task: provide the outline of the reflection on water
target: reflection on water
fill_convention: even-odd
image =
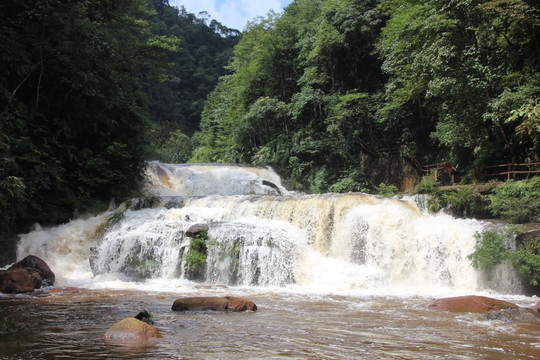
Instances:
[[[478,358],[501,359],[532,359],[540,357],[539,324],[507,323],[484,320],[480,314],[457,314],[427,311],[426,304],[432,299],[418,296],[400,297],[378,296],[312,295],[293,293],[266,291],[260,288],[228,289],[214,287],[199,290],[199,295],[222,295],[231,294],[250,298],[257,304],[259,311],[244,313],[173,313],[170,308],[175,299],[185,294],[119,290],[86,290],[58,289],[40,296],[0,296],[0,323],[24,325],[20,332],[0,337],[0,357],[4,359],[112,358],[127,359],[210,359],[299,358],[336,359],[347,358],[386,359],[390,358],[411,359],[465,359]],[[106,345],[100,338],[110,325],[126,317],[135,315],[141,309],[146,309],[154,316],[155,326],[164,336],[156,347],[138,348]],[[521,305],[531,306],[534,298],[514,297]]]

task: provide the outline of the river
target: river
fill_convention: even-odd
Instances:
[[[38,255],[51,266],[57,277],[56,286],[25,295],[0,295],[0,329],[10,329],[9,334],[0,336],[0,357],[7,359],[107,358],[174,359],[250,359],[273,358],[308,359],[499,359],[540,357],[539,324],[488,320],[480,314],[461,314],[429,311],[426,305],[435,298],[470,294],[485,295],[513,302],[523,306],[533,306],[539,299],[522,295],[521,283],[506,264],[487,274],[477,272],[466,257],[474,250],[476,233],[492,225],[481,221],[457,219],[445,214],[427,214],[411,199],[394,200],[358,193],[310,195],[288,192],[272,169],[221,165],[173,165],[151,162],[148,169],[148,189],[154,196],[152,201],[134,201],[94,217],[75,219],[68,224],[21,234],[17,250],[18,260],[29,254]],[[114,323],[143,309],[149,310],[163,338],[155,347],[123,347],[104,343],[100,337]],[[180,296],[245,296],[256,303],[259,311],[243,313],[178,313],[171,311],[172,302]],[[185,270],[185,259],[190,240],[184,233],[194,224],[209,224],[204,280],[193,281]]]

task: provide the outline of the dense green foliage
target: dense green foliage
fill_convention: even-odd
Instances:
[[[532,239],[524,243],[518,243],[517,249],[510,249],[508,246],[509,240],[515,238],[519,232],[514,226],[507,226],[502,233],[491,231],[486,231],[476,236],[477,240],[474,252],[468,256],[473,265],[476,269],[490,269],[504,260],[510,260],[513,267],[528,284],[533,285],[540,285],[540,238]]]
[[[192,238],[191,239],[188,252],[184,256],[185,265],[185,269],[188,273],[189,278],[193,279],[202,280],[204,276],[206,264],[207,250],[207,246],[206,242],[208,239],[207,231],[201,231]]]
[[[0,214],[0,233],[13,232],[18,225],[36,221],[52,223],[69,219],[75,209],[82,211],[103,209],[112,198],[122,199],[135,193],[145,160],[232,162],[273,165],[282,172],[293,187],[314,192],[372,191],[391,196],[400,173],[380,170],[396,167],[399,158],[427,163],[449,159],[464,172],[476,165],[507,162],[540,161],[540,5],[534,0],[428,0],[296,0],[281,14],[271,13],[250,23],[242,35],[218,23],[169,6],[167,0],[86,0],[64,1],[26,0],[0,3]],[[493,214],[516,221],[537,221],[537,190],[532,183],[523,191],[504,186],[492,195]],[[452,208],[454,212],[468,217],[485,200],[479,193],[462,191],[455,194],[440,194],[432,208]],[[521,198],[528,204],[510,211],[498,206],[519,191],[530,194]]]
[[[144,129],[148,118],[142,89],[147,78],[159,76],[163,69],[164,53],[176,46],[174,40],[153,36],[146,20],[150,13],[144,1],[54,1],[32,0],[23,2],[3,2],[0,6],[0,74],[0,134],[0,192],[1,232],[9,230],[22,216],[51,223],[64,218],[76,207],[82,211],[104,206],[111,198],[127,196],[134,188],[140,176],[143,163]]]
[[[516,182],[510,181],[500,185],[495,188],[489,198],[491,205],[491,212],[496,216],[514,223],[540,222],[540,177],[536,177],[529,181],[520,181]]]
[[[50,224],[69,219],[76,208],[79,212],[103,210],[112,198],[121,199],[133,195],[139,185],[145,160],[157,158],[172,162],[183,162],[191,156],[191,141],[184,132],[192,133],[197,127],[204,99],[225,72],[224,67],[239,33],[214,21],[210,23],[191,14],[171,7],[166,0],[88,0],[62,1],[29,0],[1,2],[0,7],[0,193],[0,234],[23,230],[19,226],[37,221]]]
[[[421,182],[415,187],[414,192],[417,194],[423,194],[427,195],[427,209],[431,212],[437,212],[443,209],[447,212],[455,216],[464,218],[468,217],[487,218],[491,217],[491,203],[488,196],[482,193],[473,185],[457,187],[456,189],[448,190],[442,190],[436,182],[433,174],[423,177]]]
[[[475,251],[471,254],[468,257],[472,264],[476,269],[488,269],[498,264],[508,257],[507,242],[508,238],[516,236],[514,228],[507,228],[503,234],[492,231],[486,231],[476,234],[476,240]]]
[[[385,197],[392,197],[397,195],[398,191],[397,187],[393,185],[385,185],[384,183],[380,183],[377,190],[377,194],[382,196]]]
[[[526,242],[526,243],[514,250],[509,252],[508,256],[511,261],[514,268],[527,283],[534,285],[540,285],[540,238],[536,238]]]
[[[200,18],[187,12],[184,7],[178,8],[171,7],[164,0],[149,0],[155,12],[150,18],[152,34],[180,39],[181,45],[175,52],[168,52],[169,70],[165,77],[150,79],[146,88],[149,100],[148,106],[152,123],[151,138],[153,152],[149,157],[166,162],[184,162],[191,157],[191,144],[185,137],[190,137],[198,129],[205,99],[215,87],[219,78],[227,73],[226,66],[232,54],[233,47],[239,40],[239,31],[225,27],[215,20],[210,21],[202,13]],[[173,149],[177,144],[182,150]]]
[[[454,1],[368,0],[296,0],[281,15],[271,14],[250,24],[235,49],[230,75],[224,76],[206,102],[201,122],[201,131],[195,135],[196,150],[191,161],[238,162],[273,165],[284,172],[293,186],[314,192],[327,191],[376,190],[378,166],[394,166],[389,155],[398,154],[406,158],[414,157],[424,164],[449,159],[464,172],[478,165],[540,160],[538,102],[540,94],[540,3],[532,0],[458,0]],[[381,179],[386,185],[397,179]]]

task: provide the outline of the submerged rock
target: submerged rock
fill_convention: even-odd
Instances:
[[[253,302],[247,299],[227,296],[228,297],[189,297],[177,299],[172,306],[172,311],[203,311],[207,310],[218,311],[231,311],[235,312],[248,311],[256,311],[257,307]]]
[[[109,328],[103,336],[103,341],[110,343],[117,343],[129,345],[137,345],[141,346],[154,345],[157,341],[157,339],[162,337],[159,331],[149,324],[134,317],[130,317],[122,320],[116,323]]]
[[[518,308],[516,304],[492,298],[481,296],[472,295],[468,296],[465,296],[437,299],[429,303],[427,307],[431,310],[434,310],[456,312],[474,312],[483,313],[501,310],[501,309]]]
[[[535,308],[513,308],[509,309],[505,309],[494,311],[484,315],[486,319],[491,320],[499,320],[505,322],[512,322],[516,321],[523,322],[529,322],[540,323],[540,313],[539,309]]]

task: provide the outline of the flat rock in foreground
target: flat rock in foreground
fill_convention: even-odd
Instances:
[[[252,301],[243,298],[226,296],[228,297],[186,297],[177,299],[172,306],[172,310],[177,311],[205,311],[209,310],[216,311],[231,311],[235,312],[248,311],[257,311],[257,306]]]
[[[492,298],[482,296],[470,295],[469,296],[465,296],[445,298],[437,299],[429,303],[428,308],[432,310],[455,312],[466,312],[485,313],[505,309],[518,308],[517,305],[509,302]]]

